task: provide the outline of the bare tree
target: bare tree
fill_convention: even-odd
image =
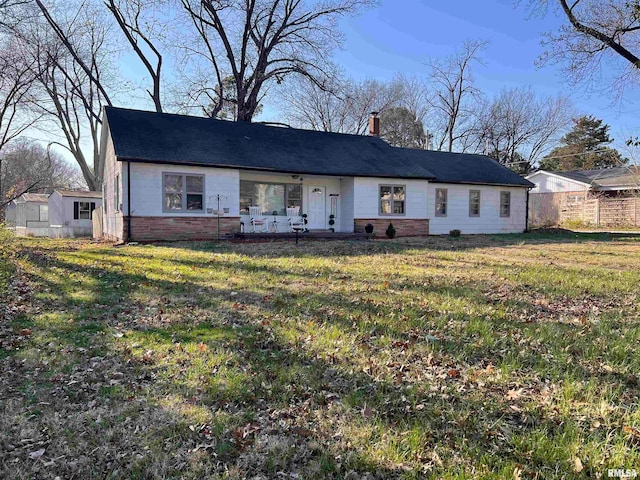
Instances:
[[[375,80],[366,80],[357,83],[351,79],[334,80],[331,84],[321,87],[302,77],[289,84],[279,92],[280,107],[289,122],[296,126],[315,130],[354,134],[365,134],[368,130],[368,120],[371,112],[375,111],[381,113],[398,104],[401,97],[401,89],[397,83],[386,84]]]
[[[474,117],[480,93],[474,84],[471,72],[473,64],[481,62],[480,55],[488,43],[476,40],[465,42],[462,47],[454,54],[443,60],[429,60],[431,85],[433,90],[433,95],[430,99],[436,131],[437,149],[451,151],[457,146],[464,151],[467,145],[467,140],[472,134],[474,127]]]
[[[372,4],[372,0],[230,0],[223,1],[205,0],[181,0],[183,7],[190,17],[202,41],[203,51],[213,70],[216,85],[221,98],[225,96],[223,80],[228,74],[234,78],[237,112],[236,116],[239,121],[251,121],[258,107],[266,86],[273,82],[280,83],[291,74],[304,76],[320,86],[325,84],[330,72],[326,69],[328,51],[341,43],[341,37],[337,30],[337,18],[355,13],[363,7]]]
[[[108,92],[109,76],[104,73],[111,71],[105,48],[105,42],[108,37],[108,26],[99,21],[97,13],[81,3],[76,10],[67,5],[68,10],[58,11],[62,20],[55,19],[53,11],[46,8],[40,0],[35,0],[35,4],[26,5],[13,11],[13,21],[3,21],[3,26],[15,40],[23,62],[31,66],[31,71],[41,95],[36,105],[38,112],[45,118],[56,123],[64,140],[52,142],[68,150],[76,160],[90,189],[100,191],[102,182],[99,149],[102,105],[111,104]]]
[[[15,140],[0,156],[3,161],[0,170],[0,177],[3,186],[0,192],[0,208],[4,207],[13,200],[25,193],[32,192],[48,192],[56,188],[87,188],[79,168],[66,161],[59,155],[33,140],[22,137]]]
[[[153,103],[156,112],[163,112],[161,92],[163,57],[160,39],[163,35],[162,30],[168,29],[168,22],[159,22],[160,14],[159,9],[163,7],[169,7],[165,1],[151,0],[106,0],[105,5],[112,14],[128,43],[145,68],[151,80],[152,87],[146,91]]]
[[[0,172],[2,172],[4,159],[3,152],[6,146],[30,127],[38,120],[38,116],[28,107],[31,102],[29,94],[32,89],[34,80],[30,65],[23,62],[17,57],[14,43],[9,39],[4,38],[4,42],[0,47]],[[6,189],[1,175],[0,175],[0,203],[5,199],[3,193]]]
[[[611,78],[612,91],[618,96],[622,95],[626,84],[638,82],[640,70],[640,7],[639,0],[610,0],[605,2],[598,0],[529,0],[529,6],[536,13],[546,14],[551,5],[555,5],[567,19],[569,23],[556,32],[551,32],[546,35],[545,45],[547,49],[540,59],[540,63],[551,62],[561,63],[567,76],[576,82],[589,81],[599,77],[603,73]]]
[[[521,173],[527,173],[530,169],[557,141],[571,123],[573,108],[568,98],[560,96],[556,97],[538,98],[530,88],[514,88],[505,90],[484,108],[477,123],[477,148],[504,164]]]

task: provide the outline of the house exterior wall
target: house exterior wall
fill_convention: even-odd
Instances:
[[[63,196],[56,191],[49,196],[49,206],[50,236],[56,238],[79,237],[92,236],[93,226],[91,219],[74,219],[74,202],[82,202],[95,203],[96,209],[102,205],[102,198],[77,197]]]
[[[40,221],[40,206],[42,205],[46,206],[47,202],[33,202],[17,201],[15,209],[15,233],[20,236],[28,236],[45,237],[49,235],[49,221]]]
[[[104,235],[107,239],[115,241],[120,241],[124,239],[123,220],[122,208],[115,206],[116,177],[118,177],[118,183],[120,187],[121,199],[126,197],[125,191],[126,179],[123,180],[123,173],[127,171],[123,167],[123,163],[116,160],[114,148],[110,135],[106,135],[107,140],[105,146],[104,170],[103,183],[103,196],[104,200],[103,209],[103,227]]]
[[[429,182],[425,180],[420,180],[374,177],[370,178],[360,177],[354,178],[354,219],[366,218],[367,219],[390,219],[391,223],[395,219],[424,219],[429,218],[427,211],[427,193]],[[405,215],[380,215],[380,208],[379,189],[380,185],[406,185]]]
[[[374,226],[373,235],[379,237],[384,237],[386,230],[390,223],[395,227],[397,236],[424,236],[429,234],[429,216],[427,210],[427,195],[429,182],[425,180],[404,179],[376,177],[369,178],[357,176],[354,180],[354,231],[359,233],[364,232],[365,225],[370,224]],[[405,215],[386,215],[380,213],[380,185],[405,185]]]
[[[7,225],[11,227],[15,227],[16,221],[16,205],[15,201],[12,201],[6,206],[5,211],[5,219],[4,219]]]
[[[454,229],[458,229],[464,234],[478,234],[511,233],[523,232],[526,228],[526,200],[527,188],[461,184],[429,183],[427,214],[430,219],[429,228],[431,234],[447,234]],[[436,190],[441,188],[447,189],[447,216],[436,216]],[[469,201],[469,190],[480,190],[480,216],[470,216]],[[500,194],[503,190],[511,193],[511,209],[509,217],[500,217]]]
[[[588,191],[590,187],[582,183],[573,181],[569,179],[563,178],[543,172],[537,172],[527,177],[527,179],[536,185],[531,191],[531,193],[552,193],[575,192],[584,192]]]
[[[220,208],[228,208],[229,212],[221,219],[221,234],[228,234],[238,232],[240,228],[239,207],[239,171],[233,169],[137,163],[131,163],[131,240],[136,241],[209,239],[217,237],[217,218],[210,213],[206,213],[207,209],[217,209],[217,194],[221,195]],[[178,173],[204,176],[204,212],[184,212],[172,213],[163,211],[163,173]],[[123,163],[122,174],[123,181],[121,222],[123,226],[118,240],[123,240],[126,228],[127,202],[126,163]]]
[[[341,186],[340,205],[341,203],[339,223],[341,232],[348,232],[350,233],[354,231],[354,219],[355,197],[355,193],[354,178],[344,178],[340,180]]]

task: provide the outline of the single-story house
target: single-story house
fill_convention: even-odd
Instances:
[[[26,193],[10,203],[7,209],[6,218],[8,225],[14,229],[17,235],[24,236],[51,237],[55,238],[92,236],[92,212],[102,204],[102,192],[96,192],[56,189],[50,194],[42,194]]]
[[[635,165],[610,168],[563,172],[552,172],[540,170],[525,177],[536,186],[530,191],[530,222],[535,225],[545,225],[560,224],[570,221],[577,221],[598,226],[603,223],[612,225],[616,224],[625,225],[638,224],[637,213],[637,198],[640,192],[640,167]]]
[[[104,215],[103,230],[106,237],[116,241],[148,241],[216,238],[218,232],[227,235],[255,228],[250,212],[258,211],[270,231],[286,230],[288,208],[306,215],[307,229],[343,232],[362,232],[368,223],[374,225],[374,234],[383,235],[390,222],[395,226],[398,236],[440,234],[459,228],[463,233],[500,233],[523,232],[527,227],[527,196],[531,183],[486,156],[394,148],[379,138],[379,119],[372,117],[369,136],[328,133],[254,123],[233,122],[197,117],[105,107],[101,144],[103,172]]]
[[[92,214],[96,208],[102,205],[102,192],[69,190],[57,189],[52,192],[48,199],[49,207],[49,213],[50,231],[49,236],[57,238],[92,236],[93,229],[92,218]]]
[[[24,193],[19,197],[10,202],[6,211],[6,221],[10,228],[13,228],[16,234],[21,236],[48,237],[49,229],[49,225],[48,194],[28,193]]]

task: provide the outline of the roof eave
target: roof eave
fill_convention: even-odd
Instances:
[[[171,161],[169,160],[165,161],[119,156],[116,155],[116,161],[126,161],[136,163],[141,163],[165,165],[188,166],[192,166],[212,168],[225,168],[249,171],[260,171],[273,173],[298,174],[323,176],[340,177],[393,178],[398,178],[422,180],[432,180],[436,178],[435,176],[415,175],[417,176],[400,176],[392,173],[368,174],[348,172],[340,173],[314,172],[307,170],[286,169],[287,170],[264,167],[247,167],[247,166],[212,164],[197,162]]]
[[[473,185],[480,185],[495,186],[510,187],[531,188],[535,188],[535,184],[527,181],[529,185],[521,184],[509,183],[491,182],[469,181],[460,181],[442,180],[436,179],[431,181],[432,183],[445,184],[451,184],[466,185],[464,184]]]

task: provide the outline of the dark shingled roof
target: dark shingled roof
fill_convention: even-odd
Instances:
[[[488,156],[483,155],[409,149],[396,149],[402,151],[402,155],[411,161],[423,163],[435,176],[435,182],[446,183],[483,184],[531,187],[535,185]]]
[[[436,179],[445,182],[532,186],[528,181],[485,156],[394,148],[375,136],[350,135],[270,126],[256,123],[233,122],[197,117],[106,107],[105,111],[117,159],[154,163],[197,165],[319,175]]]
[[[574,180],[598,187],[621,188],[625,187],[638,188],[640,175],[640,167],[635,165],[615,167],[611,168],[564,172],[550,172],[556,175],[562,176],[569,179]]]

